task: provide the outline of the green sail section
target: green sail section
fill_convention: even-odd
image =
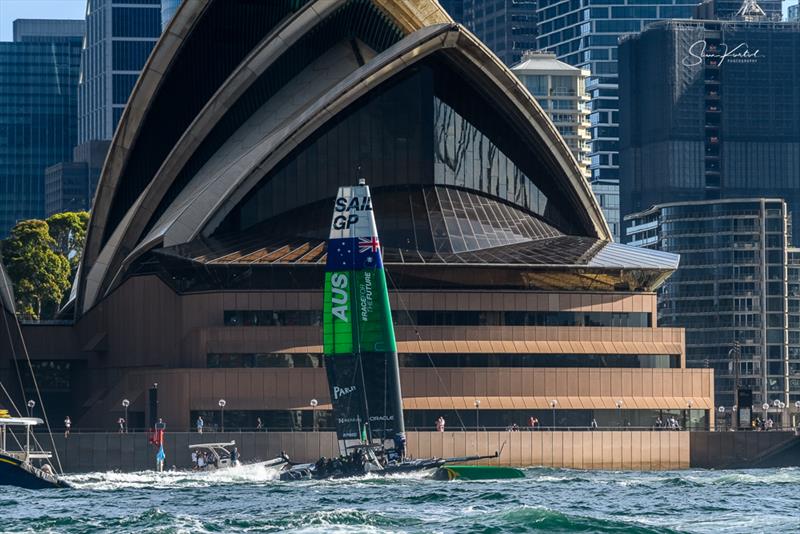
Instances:
[[[323,309],[323,350],[326,355],[383,352],[396,352],[396,344],[392,322],[385,273],[382,268],[353,271],[335,271],[326,273]]]

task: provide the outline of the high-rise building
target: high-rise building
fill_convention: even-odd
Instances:
[[[45,216],[48,217],[53,214],[67,211],[90,210],[94,193],[110,142],[106,141],[89,141],[74,148],[72,161],[59,163],[45,169]]]
[[[463,24],[464,6],[465,0],[439,0],[439,3],[445,10],[450,16],[455,21]]]
[[[659,298],[659,325],[685,328],[687,366],[713,368],[715,377],[715,399],[719,406],[735,405],[734,392],[737,359],[740,388],[752,389],[754,404],[771,403],[776,399],[788,404],[800,400],[800,255],[800,249],[790,248],[791,225],[786,202],[779,199],[750,198],[660,204],[642,212],[626,216],[626,239],[635,245],[681,254],[680,268],[662,287]]]
[[[445,9],[454,12],[453,18],[467,27],[507,65],[512,65],[520,61],[524,51],[536,49],[536,0],[497,0],[490,2],[483,0],[461,0],[460,5],[457,0],[444,1]]]
[[[800,24],[778,22],[711,21],[682,20],[657,22],[641,34],[625,38],[620,45],[621,157],[621,206],[623,215],[641,211],[659,203],[720,198],[773,197],[787,200],[795,229],[800,227],[800,100],[797,96],[800,78]],[[800,244],[800,233],[794,232],[794,244]]]
[[[76,38],[82,36],[85,31],[85,21],[81,20],[63,19],[17,19],[13,21],[13,42],[40,42],[44,43],[61,42],[74,43]]]
[[[749,16],[767,20],[778,21],[782,20],[782,0],[742,0],[705,0],[696,6],[694,14],[692,18],[700,20],[731,20],[735,19],[746,20]]]
[[[83,21],[53,21],[19,20],[14,23],[14,42],[0,42],[0,236],[4,237],[18,220],[40,217],[44,214],[44,169],[68,157],[76,141],[77,89]]]
[[[590,97],[591,147],[590,171],[593,188],[599,199],[610,203],[601,205],[613,234],[619,238],[619,224],[617,191],[619,180],[618,142],[619,136],[617,69],[617,46],[619,37],[624,34],[643,30],[645,26],[654,20],[668,18],[689,18],[696,0],[675,0],[666,5],[661,0],[616,0],[612,6],[608,0],[591,0],[591,4],[577,0],[538,0],[538,29],[537,48],[554,52],[559,59],[571,65],[589,70],[591,74],[587,82],[587,89]]]
[[[87,32],[81,59],[81,73],[79,85],[79,108],[78,143],[94,140],[110,140],[140,72],[161,32],[161,0],[136,0],[135,4],[127,0],[87,0],[86,23]]]
[[[788,20],[796,22],[800,20],[800,2],[788,8]]]
[[[512,67],[512,71],[517,75],[551,119],[573,154],[584,175],[589,178],[589,134],[588,109],[586,105],[588,98],[585,91],[585,83],[589,71],[582,70],[557,60],[554,53],[529,51],[524,54],[521,62]]]
[[[162,31],[165,29],[174,15],[182,0],[161,0],[161,19]]]

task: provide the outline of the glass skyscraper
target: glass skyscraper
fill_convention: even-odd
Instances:
[[[617,64],[617,46],[619,37],[624,34],[642,31],[646,25],[654,20],[669,18],[690,18],[695,0],[538,0],[538,48],[556,53],[557,57],[568,64],[589,70],[591,74],[587,82],[587,91],[591,97],[590,104],[591,141],[590,170],[592,183],[610,226],[616,238],[620,236],[620,222],[616,196],[619,182],[618,151],[619,136]]]
[[[0,42],[0,236],[4,237],[18,220],[40,217],[44,214],[44,168],[68,158],[77,139],[77,91],[81,44],[83,33],[83,21],[46,21],[26,20],[14,22],[15,42]]]
[[[686,328],[686,359],[688,367],[709,367],[714,369],[716,405],[730,407],[735,404],[734,385],[737,377],[741,388],[751,389],[755,406],[779,400],[788,404],[800,400],[800,263],[800,249],[791,247],[791,220],[786,202],[780,199],[748,198],[660,204],[642,212],[626,216],[626,236],[630,244],[680,254],[680,267],[665,283],[659,293],[659,325]],[[738,376],[735,367],[737,360],[739,365]]]
[[[78,142],[82,143],[93,140],[107,140],[111,138],[140,72],[161,33],[161,0],[136,0],[135,4],[128,0],[87,0],[87,32],[81,59],[81,73],[79,87],[79,109]]]
[[[174,15],[182,0],[161,0],[161,17],[162,31],[165,29]]]
[[[518,63],[525,51],[536,49],[536,0],[440,0],[440,4],[454,20],[462,24],[472,32],[485,44],[508,66]]]

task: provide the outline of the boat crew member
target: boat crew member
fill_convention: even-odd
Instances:
[[[233,451],[231,453],[231,457],[230,455],[231,461],[231,466],[235,466],[238,465],[239,457],[238,447],[234,447]]]
[[[193,466],[193,469],[197,469],[198,459],[197,451],[192,449],[191,458]]]
[[[405,434],[395,434],[394,440],[395,450],[399,458],[399,461],[403,462],[405,455],[406,443],[406,439]]]

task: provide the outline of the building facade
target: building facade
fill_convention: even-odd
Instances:
[[[695,1],[677,0],[673,2],[642,2],[638,0],[621,0],[612,3],[605,0],[591,0],[587,3],[576,0],[538,0],[538,29],[537,48],[555,53],[559,59],[571,65],[591,71],[586,87],[590,98],[591,145],[590,168],[592,184],[597,190],[599,199],[608,199],[612,203],[601,205],[616,238],[620,237],[616,191],[619,186],[619,108],[617,48],[618,40],[622,35],[641,31],[654,20],[670,18],[690,18]]]
[[[800,3],[796,4],[788,7],[788,21],[792,21],[796,22],[800,21]]]
[[[554,53],[530,51],[524,54],[521,62],[513,66],[512,70],[536,99],[540,106],[546,111],[573,154],[588,181],[589,178],[589,127],[587,103],[589,99],[585,90],[585,83],[589,73],[556,60]]]
[[[77,146],[73,151],[72,161],[59,163],[45,169],[45,216],[48,217],[56,213],[71,211],[90,210],[93,197],[110,142],[106,141],[91,141]]]
[[[681,254],[681,266],[660,290],[659,319],[661,325],[686,328],[686,362],[690,367],[714,368],[717,404],[729,408],[734,405],[735,361],[738,357],[740,388],[753,389],[753,405],[758,406],[778,400],[788,405],[800,400],[800,281],[797,262],[799,249],[791,248],[791,225],[787,204],[782,200],[761,198],[700,201],[658,205],[646,211],[626,216],[626,238],[634,245]],[[769,416],[781,418],[780,412],[771,407]]]
[[[225,425],[253,427],[257,416],[272,430],[330,428],[330,395],[321,361],[323,281],[331,208],[338,187],[365,178],[371,189],[396,327],[404,403],[409,428],[429,428],[443,414],[455,429],[474,424],[475,400],[480,400],[480,426],[501,427],[538,417],[543,426],[626,426],[651,428],[658,417],[675,416],[685,428],[713,426],[713,371],[685,368],[683,330],[657,325],[655,289],[677,268],[677,255],[614,244],[604,218],[579,167],[548,117],[512,72],[469,32],[453,22],[435,1],[403,0],[284,1],[212,0],[182,4],[157,46],[123,114],[100,179],[78,279],[64,313],[70,324],[24,326],[30,354],[39,367],[62,370],[51,373],[52,395],[66,383],[73,397],[60,403],[78,427],[112,425],[128,398],[131,426],[144,426],[159,411],[173,430],[188,428],[199,414],[216,426],[220,399],[226,399]],[[4,358],[0,367],[8,375],[12,365]]]
[[[524,51],[536,49],[536,0],[498,0],[491,2],[480,0],[448,0],[442,4],[455,21],[464,25],[491,49],[505,64],[510,66],[520,62]]]
[[[739,198],[767,196],[786,199],[796,228],[800,222],[800,132],[796,126],[800,120],[800,101],[796,94],[800,81],[800,27],[797,23],[687,20],[656,23],[640,34],[626,38],[620,46],[621,145],[622,181],[621,207],[623,215],[642,211],[658,203],[719,198]],[[795,245],[800,237],[793,235]]]
[[[17,221],[32,218],[40,218],[44,213],[44,172],[45,168],[67,157],[76,141],[77,91],[81,41],[83,32],[81,21],[55,21],[19,20],[14,23],[15,42],[0,42],[0,236],[5,237]]]
[[[124,0],[87,0],[86,23],[86,37],[81,55],[81,73],[79,85],[79,106],[78,143],[96,140],[110,140],[140,72],[161,32],[161,0],[138,0],[134,3]]]

